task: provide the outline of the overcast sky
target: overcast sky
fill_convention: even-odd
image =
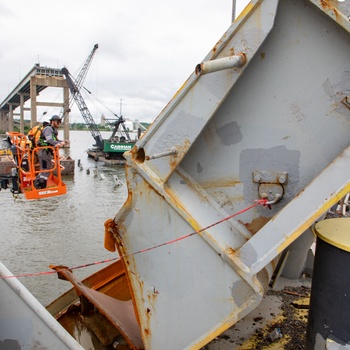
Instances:
[[[67,67],[72,75],[76,77],[95,44],[100,44],[84,83],[85,87],[92,92],[91,97],[83,96],[95,121],[99,123],[101,114],[111,117],[111,111],[127,118],[148,122],[153,121],[193,71],[230,26],[232,17],[232,0],[133,0],[102,0],[98,1],[70,0],[53,1],[49,0],[0,0],[0,103],[4,100],[36,63],[53,68]],[[61,89],[48,88],[38,97],[38,101],[62,102]],[[38,112],[38,121],[46,120],[42,113],[47,112],[46,116],[60,113],[60,108],[47,108],[39,107]],[[82,117],[77,109],[73,109],[70,122],[83,122]],[[236,13],[238,16],[249,0],[236,0]],[[31,117],[26,113],[26,120]]]

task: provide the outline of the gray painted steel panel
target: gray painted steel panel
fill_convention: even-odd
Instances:
[[[192,74],[127,157],[126,169],[129,194],[128,200],[116,216],[118,249],[126,264],[146,349],[199,349],[257,306],[264,294],[279,254],[349,190],[349,179],[346,171],[349,161],[350,108],[346,101],[350,91],[350,27],[347,15],[338,11],[336,1],[265,0],[251,2],[246,10],[232,25],[202,62],[237,55],[246,55],[244,65],[200,75]],[[224,219],[250,206],[263,197],[276,202],[271,208],[259,206],[228,220]],[[204,229],[222,220],[218,225]]]

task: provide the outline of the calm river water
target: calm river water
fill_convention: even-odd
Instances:
[[[117,253],[109,252],[103,248],[104,234],[104,223],[108,218],[113,218],[126,199],[127,193],[125,182],[124,166],[107,166],[88,158],[86,151],[94,142],[90,132],[80,131],[70,131],[70,150],[61,150],[75,159],[75,174],[71,176],[65,176],[64,181],[67,186],[67,195],[54,197],[34,201],[28,201],[21,195],[15,200],[9,190],[1,190],[0,195],[0,261],[15,275],[26,273],[36,273],[50,271],[49,264],[64,265],[71,267],[92,263],[117,257]],[[18,278],[20,282],[45,306],[71,287],[71,283],[57,279],[57,274]],[[101,264],[90,267],[74,270],[74,274],[79,278],[84,278],[107,264]],[[82,165],[82,170],[77,165],[79,160]],[[117,179],[124,183],[119,186]],[[89,175],[87,169],[91,170]]]

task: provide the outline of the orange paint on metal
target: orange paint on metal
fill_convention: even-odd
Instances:
[[[108,219],[104,224],[105,229],[104,240],[104,245],[105,249],[111,252],[115,252],[116,250],[116,240],[114,234],[115,229],[116,231],[116,227],[115,223],[113,219]]]
[[[128,343],[131,349],[143,349],[143,344],[138,320],[136,316],[128,285],[122,260],[120,260],[113,265],[115,278],[111,279],[109,275],[107,279],[103,280],[103,275],[99,274],[94,277],[94,281],[90,280],[90,283],[93,283],[95,289],[90,288],[77,279],[70,270],[61,270],[59,273],[72,283],[76,291],[77,295],[83,296],[83,300],[89,301],[101,314],[105,316],[124,338]],[[62,269],[62,267],[51,267],[57,269]],[[96,284],[101,285],[98,289]],[[81,303],[82,306],[82,298]]]

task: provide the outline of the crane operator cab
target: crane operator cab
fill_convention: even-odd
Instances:
[[[41,147],[39,146],[33,147],[25,135],[18,132],[7,132],[8,140],[11,145],[10,149],[11,149],[16,166],[16,171],[17,183],[13,185],[12,193],[23,193],[27,199],[32,200],[66,194],[66,186],[61,177],[61,172],[64,168],[61,166],[59,152],[58,148],[49,146]],[[50,148],[53,154],[52,161],[52,168],[46,170],[40,169],[38,162],[37,152],[43,148]],[[48,172],[48,179],[45,188],[37,188],[34,186],[34,182],[38,174],[44,172],[42,171]]]

